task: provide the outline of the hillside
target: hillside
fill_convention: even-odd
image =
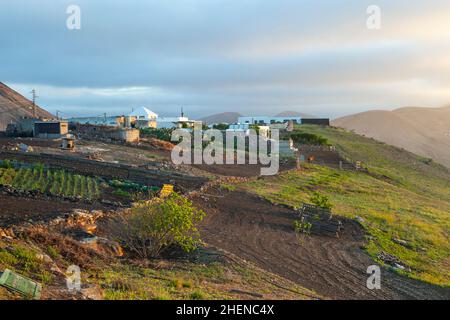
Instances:
[[[361,223],[368,234],[365,251],[380,264],[384,260],[380,257],[391,255],[407,268],[405,270],[395,269],[397,273],[442,286],[450,286],[450,270],[449,266],[450,246],[448,238],[450,203],[450,170],[404,150],[340,129],[312,126],[302,126],[300,130],[326,137],[346,159],[363,161],[369,173],[335,169],[323,166],[304,164],[303,171],[287,171],[279,175],[250,182],[243,185],[244,190],[262,196],[273,203],[299,207],[302,202],[309,202],[312,196],[318,193],[328,198],[333,206],[333,212],[338,215],[357,220]]]
[[[33,113],[32,102],[17,92],[0,82],[0,131],[4,131],[9,123],[19,120],[22,117],[33,117]],[[53,118],[53,115],[41,108],[36,105],[36,113],[37,117]]]
[[[242,116],[242,115],[236,112],[223,112],[225,113],[221,113],[212,115],[199,119],[200,120],[209,125],[209,124],[222,123],[226,123],[230,124],[231,123],[235,123],[238,121],[238,117]]]
[[[438,108],[421,108],[409,107],[399,109],[392,111],[383,111],[379,110],[364,112],[334,120],[332,124],[375,139],[407,150],[427,158],[430,158],[450,168],[450,107]]]

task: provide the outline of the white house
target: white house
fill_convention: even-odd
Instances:
[[[188,124],[190,122],[188,118],[186,117],[159,117],[157,120],[157,128],[167,128],[182,127],[183,122],[184,123]]]
[[[182,111],[181,116],[177,117],[161,117],[157,114],[145,107],[141,107],[128,114],[128,120],[129,124],[134,123],[136,127],[142,128],[146,128],[150,127],[155,128],[172,128],[193,127],[197,121],[191,120],[184,116]]]
[[[155,121],[158,117],[158,115],[147,108],[145,107],[141,107],[128,114],[129,117],[134,117],[137,119],[135,120],[140,120]]]

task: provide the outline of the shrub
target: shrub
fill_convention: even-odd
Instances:
[[[327,139],[321,136],[315,134],[303,132],[298,132],[298,131],[290,134],[290,138],[292,138],[294,142],[303,144],[312,145],[320,145],[327,146],[331,145]]]
[[[189,298],[192,300],[205,300],[206,298],[206,294],[202,291],[198,289],[191,293]]]
[[[229,125],[224,123],[219,123],[221,124],[217,124],[213,125],[213,129],[222,130],[227,130],[229,127]]]
[[[144,128],[140,130],[141,135],[144,137],[148,137],[157,138],[157,139],[170,142],[171,141],[172,131],[175,129],[171,128],[157,128],[159,129],[153,128]]]
[[[150,202],[143,202],[132,208],[130,214],[124,215],[114,220],[110,225],[113,236],[128,250],[136,254],[142,258],[157,257],[164,250],[172,246],[178,246],[182,249],[187,252],[194,250],[200,242],[199,232],[196,225],[204,218],[205,213],[195,208],[189,200],[173,192],[171,196],[163,200],[156,198]]]
[[[310,198],[311,203],[321,208],[328,209],[330,209],[331,210],[333,206],[328,197],[317,192],[314,192],[314,193]]]
[[[13,166],[10,160],[8,159],[4,159],[6,160],[0,161],[0,168],[9,169],[13,168]]]
[[[298,221],[294,221],[294,229],[296,234],[297,240],[300,245],[302,245],[307,238],[311,235],[312,224],[303,220],[296,220]]]
[[[120,189],[116,189],[113,193],[114,195],[127,198],[131,198],[131,194],[128,192],[124,190]]]
[[[299,221],[295,221],[294,224],[295,232],[298,234],[304,234],[309,235],[311,231],[312,225],[311,223],[307,222]]]

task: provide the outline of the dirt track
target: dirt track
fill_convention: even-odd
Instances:
[[[345,230],[339,239],[316,236],[312,236],[300,247],[293,230],[294,212],[287,208],[276,206],[247,193],[231,192],[222,197],[209,197],[209,199],[197,199],[193,201],[208,213],[201,229],[203,239],[209,244],[233,253],[244,259],[254,262],[263,268],[291,280],[328,298],[337,299],[450,299],[450,294],[448,290],[403,277],[384,269],[382,271],[382,290],[370,290],[366,288],[367,267],[375,264],[361,248],[364,242],[364,234],[358,223],[348,220],[343,220]]]

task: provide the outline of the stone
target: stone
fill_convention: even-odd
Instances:
[[[97,285],[93,284],[90,284],[83,288],[81,288],[81,292],[80,292],[83,297],[84,298],[90,300],[103,300],[104,298],[104,293],[102,289]]]

